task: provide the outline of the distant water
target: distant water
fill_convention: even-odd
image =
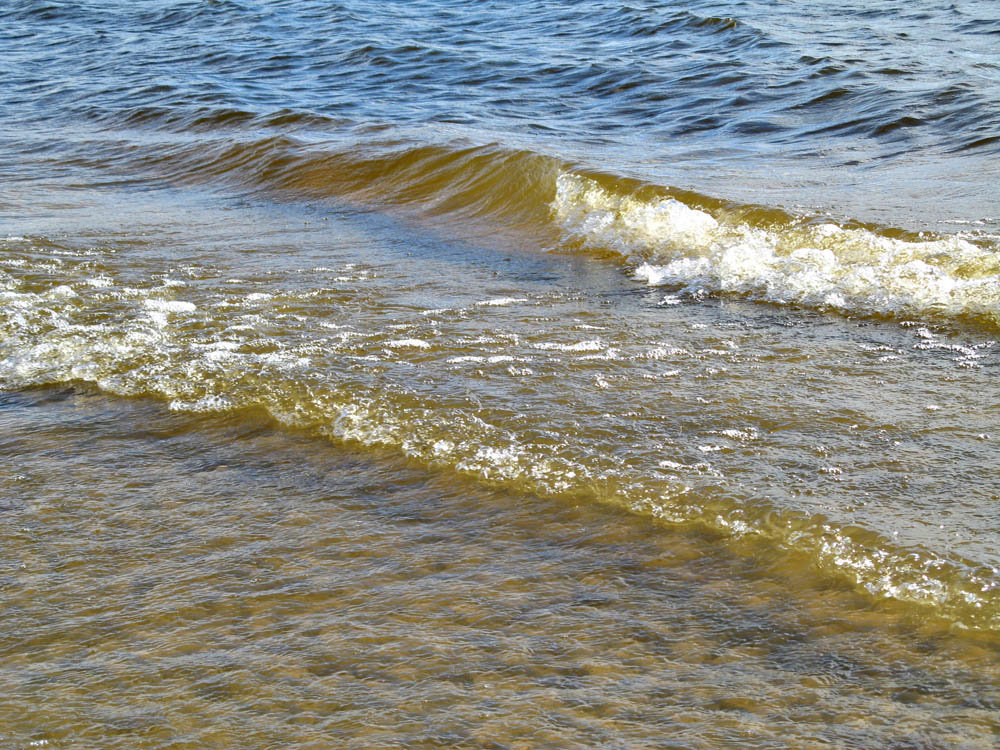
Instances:
[[[515,2],[13,2],[0,10],[0,386],[0,586],[6,621],[0,640],[0,740],[12,747],[585,747],[993,748],[1000,730],[1000,390],[1000,7],[991,2]]]

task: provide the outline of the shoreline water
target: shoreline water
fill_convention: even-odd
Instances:
[[[363,0],[75,5],[17,0],[0,9],[9,74],[0,94],[0,373],[0,448],[12,469],[0,475],[0,592],[7,607],[0,642],[0,742],[16,747],[413,747],[992,748],[1000,728],[1000,566],[996,480],[1000,222],[992,203],[1000,168],[1000,71],[992,47],[1000,22],[991,3],[770,3],[699,0],[689,5],[527,2],[511,25],[507,3],[425,0],[400,6]]]
[[[998,706],[996,646],[912,625],[837,584],[774,568],[766,557],[732,554],[716,536],[668,530],[616,509],[523,497],[330,445],[247,416],[191,417],[144,400],[118,400],[72,387],[6,394],[4,433],[34,436],[17,451],[20,476],[3,482],[23,487],[22,502],[4,511],[20,568],[4,577],[6,596],[21,625],[0,638],[7,690],[2,734],[14,743],[209,746],[342,741],[355,745],[458,742],[476,746],[599,742],[652,748],[681,731],[697,744],[820,747],[918,742],[972,748],[991,746]]]

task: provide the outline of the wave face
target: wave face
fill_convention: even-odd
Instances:
[[[618,3],[318,2],[58,3],[18,0],[0,10],[9,75],[0,95],[0,213],[10,230],[0,242],[0,384],[5,390],[81,382],[122,397],[153,397],[182,412],[266,413],[289,429],[410,460],[420,467],[539,498],[612,504],[656,522],[697,530],[789,572],[802,568],[921,618],[989,636],[1000,628],[996,542],[992,466],[996,427],[991,412],[1000,291],[1000,221],[996,214],[1000,120],[996,6],[978,1],[944,9],[930,3],[696,3],[635,8]]]

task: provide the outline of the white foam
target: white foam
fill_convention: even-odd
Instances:
[[[241,342],[226,340],[222,340],[203,343],[193,343],[189,346],[196,349],[211,350],[224,350],[231,351],[241,346]]]
[[[746,430],[728,429],[720,431],[719,434],[732,439],[742,441],[748,441],[757,439],[758,435],[757,430],[753,428],[750,428]]]
[[[595,354],[586,355],[579,358],[582,360],[596,360],[613,361],[622,359],[621,351],[620,349],[611,347],[605,351]]]
[[[534,348],[542,350],[555,350],[573,352],[599,351],[603,349],[603,345],[600,340],[595,339],[593,340],[587,340],[571,344],[565,344],[549,342],[545,342],[533,344]]]
[[[173,411],[209,413],[214,412],[221,412],[233,408],[234,405],[232,401],[226,397],[212,394],[205,396],[199,399],[193,400],[174,399],[169,402],[168,408]]]
[[[154,310],[147,313],[152,322],[157,326],[161,328],[167,327],[168,322],[167,314]]]
[[[142,302],[148,310],[164,313],[176,313],[193,312],[198,308],[195,304],[187,301],[155,299],[147,299]]]
[[[690,356],[686,350],[666,344],[661,344],[645,351],[642,355],[644,358],[658,360],[680,356]]]
[[[464,355],[447,359],[446,363],[450,364],[471,363],[480,363],[485,361],[485,357],[470,355]]]
[[[71,287],[67,285],[60,285],[53,288],[47,292],[46,297],[50,299],[67,298],[77,297],[78,295],[76,291]]]
[[[239,355],[231,351],[223,349],[213,349],[206,352],[203,356],[206,360],[215,362],[233,359]]]
[[[461,355],[449,358],[445,362],[449,364],[472,363],[487,363],[491,364],[517,362],[526,362],[531,360],[528,358],[516,357],[509,355],[493,355],[489,356],[471,355]]]
[[[406,339],[399,339],[390,341],[385,343],[385,346],[389,348],[415,348],[428,349],[431,345],[427,342],[421,339],[411,338]]]
[[[651,285],[666,285],[678,288],[660,303],[674,305],[685,295],[731,293],[754,299],[873,314],[972,315],[1000,319],[1000,256],[993,247],[981,246],[959,236],[910,240],[892,238],[859,228],[846,229],[831,223],[818,225],[794,224],[770,230],[718,222],[717,218],[672,199],[647,201],[611,193],[594,180],[565,173],[558,178],[552,213],[570,237],[586,246],[618,252],[635,265],[634,277]]]
[[[726,450],[726,446],[718,445],[705,444],[697,446],[698,450],[704,453],[708,453],[721,451]]]
[[[718,228],[718,222],[707,213],[692,209],[679,201],[669,198],[652,203],[635,199],[629,196],[613,196],[595,181],[575,175],[563,173],[557,180],[557,193],[553,205],[556,215],[566,228],[589,239],[628,255],[651,236],[656,237],[658,242],[679,246],[700,242]]]
[[[529,302],[527,298],[519,297],[521,298],[505,297],[503,298],[498,298],[481,301],[476,303],[477,306],[508,306],[514,304]]]
[[[434,442],[432,446],[432,451],[435,456],[443,457],[448,455],[454,451],[455,445],[452,441],[442,439]]]

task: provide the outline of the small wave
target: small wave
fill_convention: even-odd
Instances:
[[[729,202],[696,193],[586,169],[555,157],[496,144],[475,145],[430,143],[400,139],[318,142],[277,131],[270,135],[246,140],[230,137],[174,142],[157,149],[130,147],[117,155],[131,169],[158,174],[178,183],[227,182],[269,194],[308,199],[336,198],[403,211],[419,218],[479,222],[530,243],[562,252],[582,252],[623,262],[637,279],[688,297],[724,294],[775,304],[791,304],[858,315],[959,319],[1000,326],[1000,256],[996,242],[988,233],[933,235],[814,216],[797,216],[776,208]],[[909,128],[915,123],[904,118],[888,129]]]
[[[955,153],[980,149],[995,151],[1000,150],[1000,135],[990,135],[970,140],[955,147],[952,151]]]
[[[723,16],[700,15],[691,11],[682,11],[664,22],[655,30],[662,33],[668,31],[674,34],[681,32],[710,38],[719,37],[719,44],[724,44],[726,48],[733,50],[752,47],[763,43],[778,44],[777,40],[770,37],[766,32],[752,24],[738,18]]]
[[[110,109],[92,105],[79,109],[79,115],[105,125],[122,128],[152,127],[162,131],[182,133],[199,132],[215,133],[236,131],[280,129],[285,133],[308,129],[330,132],[353,125],[352,120],[321,115],[310,111],[283,108],[263,113],[234,107],[198,106],[176,107],[171,100],[179,94],[169,86],[150,87],[145,104],[121,109]]]
[[[841,527],[821,517],[779,510],[765,502],[729,496],[721,474],[704,461],[690,465],[669,459],[659,460],[661,473],[619,461],[601,446],[567,436],[537,440],[496,416],[484,419],[480,408],[373,383],[339,385],[327,373],[310,368],[307,348],[253,352],[254,342],[198,336],[186,342],[180,331],[133,314],[135,304],[161,314],[192,312],[193,305],[141,296],[134,300],[104,292],[95,301],[105,308],[107,299],[118,298],[118,320],[87,324],[87,300],[59,300],[50,295],[7,291],[0,306],[0,383],[5,389],[86,381],[119,396],[155,396],[177,412],[214,413],[245,409],[264,410],[280,424],[340,442],[397,452],[430,468],[461,473],[482,483],[543,497],[612,504],[669,525],[708,530],[738,545],[764,545],[836,579],[846,579],[875,598],[913,604],[963,629],[988,633],[1000,627],[1000,605],[995,572],[905,547],[864,529]],[[439,358],[443,364],[515,362],[518,357],[457,355],[457,349],[432,352],[429,342],[411,337],[372,344]],[[544,342],[534,345],[539,351],[584,352],[600,350],[604,344],[596,340],[573,345]],[[755,431],[721,431],[718,437],[743,442],[757,439]],[[687,485],[684,479],[689,472],[722,484]],[[707,456],[726,447],[713,444],[698,447]],[[598,388],[610,387],[599,375],[595,381]],[[234,336],[232,326],[219,333]]]

